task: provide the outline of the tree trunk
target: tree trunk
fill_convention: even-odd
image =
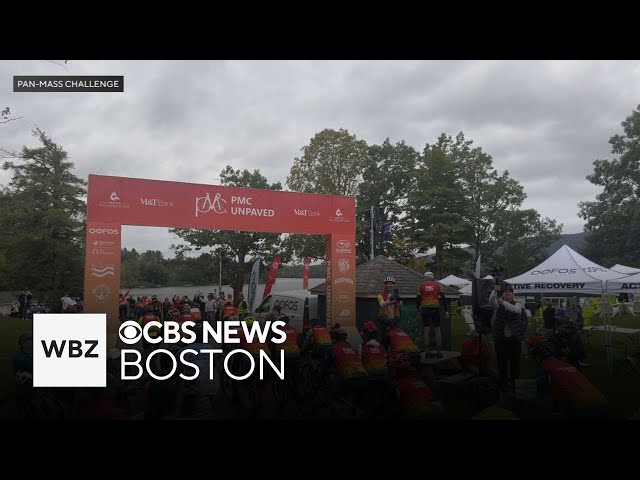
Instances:
[[[442,278],[442,271],[443,257],[444,253],[442,245],[436,245],[436,252],[435,256],[436,264],[436,278]]]
[[[238,297],[238,293],[242,291],[244,283],[244,264],[245,252],[238,252],[238,262],[236,271],[234,277],[233,285],[232,285],[234,292],[234,305],[237,307],[239,303]]]

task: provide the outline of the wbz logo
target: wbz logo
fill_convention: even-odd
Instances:
[[[106,387],[106,314],[34,314],[33,323],[33,387]]]
[[[98,344],[98,340],[88,340],[84,341],[84,344],[88,346],[88,350],[83,354],[83,342],[79,340],[68,340],[62,340],[59,344],[56,340],[52,340],[48,346],[45,340],[41,340],[42,345],[46,357],[49,358],[54,355],[59,358],[63,357],[65,353],[65,345],[68,346],[67,351],[68,351],[67,355],[71,358],[77,358],[83,356],[87,358],[99,358],[98,353],[92,353]]]

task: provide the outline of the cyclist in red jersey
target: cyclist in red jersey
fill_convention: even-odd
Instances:
[[[419,349],[411,337],[406,331],[399,327],[397,319],[386,319],[383,328],[382,341],[381,343],[387,352],[398,351],[403,351],[410,355],[412,361],[418,364],[420,360]]]
[[[230,300],[227,300],[222,310],[221,315],[222,320],[224,320],[228,318],[236,320],[238,316],[238,311],[236,307],[234,306]]]
[[[433,419],[445,417],[441,405],[433,402],[433,394],[431,389],[417,373],[408,354],[403,351],[392,351],[389,355],[387,360],[392,382],[395,388],[395,397],[394,406],[392,410],[394,414],[403,419]]]
[[[376,340],[378,333],[378,329],[373,322],[369,321],[364,323],[360,332],[363,339],[363,343],[357,347],[363,364],[371,379],[388,379],[388,372],[386,366],[386,349]]]
[[[339,393],[353,393],[361,390],[367,385],[368,377],[367,371],[362,364],[358,351],[347,341],[348,333],[344,328],[339,327],[332,329],[331,335],[334,343],[328,352],[327,359],[327,370],[331,375],[335,391]]]
[[[438,351],[442,349],[442,338],[440,324],[440,305],[446,305],[444,295],[441,291],[439,282],[435,281],[434,273],[430,272],[424,273],[425,279],[419,286],[418,293],[416,298],[418,311],[423,323],[423,337],[426,351],[429,352],[430,348],[430,330],[432,326],[435,333],[436,347]]]
[[[553,354],[553,345],[541,336],[534,336],[527,342],[529,355],[534,358],[539,368],[537,378],[538,391],[542,400],[551,398],[553,405],[569,418],[602,418],[607,416],[607,403],[604,396],[582,373],[569,363],[556,359]]]

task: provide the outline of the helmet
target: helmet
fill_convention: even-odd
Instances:
[[[395,283],[395,280],[393,276],[388,276],[384,279],[384,283],[390,282]]]
[[[546,339],[542,336],[538,335],[539,336],[534,336],[530,338],[527,342],[527,346],[530,348],[534,345],[538,343],[546,341],[544,340]]]
[[[288,324],[290,320],[290,317],[286,314],[280,314],[280,316],[278,318],[279,321],[282,321]]]
[[[332,329],[331,334],[333,338],[335,341],[339,341],[346,340],[348,336],[348,335],[347,331],[343,328],[342,327],[339,327]]]
[[[179,313],[177,309],[170,309],[167,314],[167,318],[170,320],[179,316]]]
[[[362,326],[362,331],[366,333],[372,333],[377,331],[378,329],[376,325],[371,321],[366,321]]]
[[[409,356],[407,352],[401,351],[392,351],[389,355],[387,359],[387,363],[389,367],[394,368],[409,368],[411,365],[411,361]]]
[[[250,316],[244,318],[244,322],[249,326],[250,326],[254,323],[256,319],[254,317]]]
[[[376,324],[370,321],[362,324],[362,331],[359,333],[364,337],[368,337],[375,336],[377,331],[378,331],[378,327],[376,327]]]
[[[187,304],[186,304],[182,306],[181,311],[183,313],[190,313],[191,311],[191,307]]]
[[[425,277],[430,280],[434,280],[435,278],[435,277],[433,273],[429,271],[428,271],[424,273],[424,275]]]
[[[553,346],[550,342],[546,340],[541,336],[535,336],[530,339],[527,343],[528,347],[528,353],[531,355],[544,357],[553,356]]]
[[[157,300],[157,295],[154,295],[150,298],[154,301]]]

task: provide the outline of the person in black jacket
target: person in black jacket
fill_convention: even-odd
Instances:
[[[495,290],[491,293],[490,302],[496,311],[493,327],[493,336],[498,367],[499,381],[503,389],[509,388],[514,389],[516,380],[520,373],[520,360],[522,349],[521,343],[524,337],[524,325],[521,319],[523,305],[514,301],[513,287],[507,285],[501,288],[500,284],[497,284]],[[498,292],[502,293],[498,299]]]
[[[555,309],[550,301],[543,312],[543,336],[545,340],[549,340],[554,335],[557,325],[556,326],[557,321],[555,315]]]

